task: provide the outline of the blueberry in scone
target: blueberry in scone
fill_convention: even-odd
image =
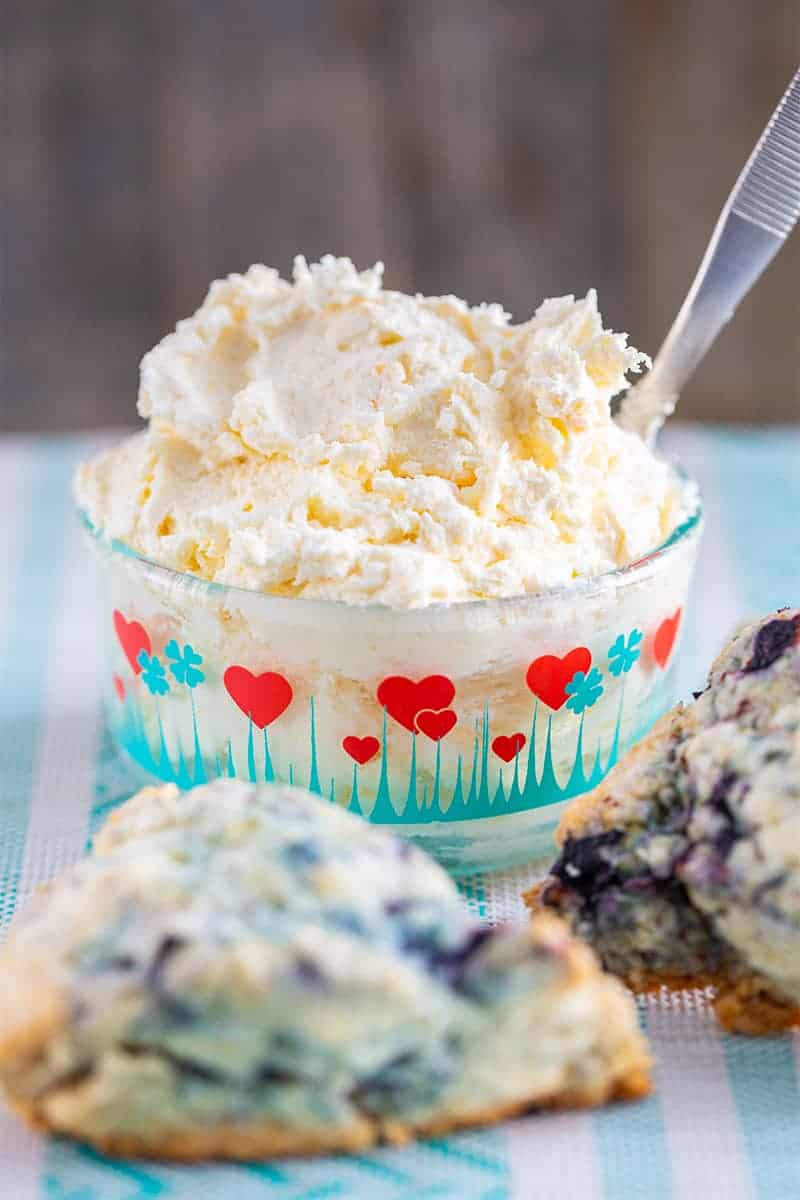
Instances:
[[[796,706],[800,701],[800,610],[784,609],[746,626],[722,651],[712,665],[707,689],[700,698],[698,715],[703,724],[711,724],[718,720],[734,720],[741,726],[757,730],[768,728],[775,717],[787,706]]]
[[[575,932],[591,941],[605,965],[639,991],[666,984],[679,987],[714,986],[717,1015],[727,1028],[750,1033],[770,1032],[800,1023],[800,611],[786,609],[747,626],[721,653],[711,668],[708,687],[691,706],[670,712],[594,791],[568,807],[557,835],[562,850],[545,881],[526,896],[533,908],[547,907],[567,917]]]
[[[187,1159],[209,1156],[241,1158],[348,1149],[481,1123],[539,1106],[581,1105],[641,1094],[648,1090],[648,1059],[632,1001],[558,919],[545,913],[528,927],[492,929],[472,918],[447,875],[422,852],[301,789],[219,781],[183,794],[171,786],[143,791],[110,817],[89,858],[66,871],[20,918],[0,954],[0,1078],[13,1106],[38,1127],[80,1138],[110,1152]]]

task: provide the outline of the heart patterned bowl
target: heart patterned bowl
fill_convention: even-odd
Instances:
[[[505,867],[552,852],[552,834],[565,801],[596,785],[629,746],[645,733],[671,702],[674,667],[702,523],[693,485],[684,482],[692,511],[664,544],[625,568],[536,595],[407,610],[280,597],[212,583],[157,565],[107,538],[82,517],[104,589],[109,724],[116,743],[149,777],[190,788],[218,775],[293,781],[415,840],[457,874]]]

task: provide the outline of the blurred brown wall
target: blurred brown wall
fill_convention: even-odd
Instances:
[[[0,428],[57,429],[132,421],[140,354],[201,301],[208,280],[261,259],[286,271],[295,252],[351,254],[361,266],[383,257],[393,286],[500,300],[521,319],[546,295],[597,287],[608,324],[629,330],[636,345],[654,352],[687,288],[721,204],[800,56],[800,5],[794,0],[391,0],[26,0],[2,9],[3,150]],[[800,419],[800,239],[797,233],[720,339],[682,401],[682,416],[757,421]]]

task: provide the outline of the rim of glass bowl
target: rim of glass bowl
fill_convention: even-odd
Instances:
[[[268,605],[285,614],[287,624],[296,624],[300,616],[313,620],[315,613],[327,613],[339,620],[366,621],[368,617],[401,625],[448,624],[448,617],[459,623],[504,614],[505,619],[513,620],[515,615],[591,598],[601,593],[643,583],[660,572],[662,565],[702,531],[703,511],[698,486],[687,473],[674,464],[670,464],[672,472],[679,482],[690,511],[666,539],[653,549],[629,564],[592,576],[581,577],[567,584],[536,592],[504,597],[434,603],[423,607],[403,609],[377,603],[360,605],[322,597],[287,597],[223,582],[210,581],[165,565],[138,553],[122,541],[109,537],[93,523],[84,508],[76,506],[81,524],[103,551],[141,565],[163,582],[165,586],[204,592],[219,597],[223,595],[238,596],[241,603]]]

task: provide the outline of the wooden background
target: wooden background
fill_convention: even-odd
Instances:
[[[287,270],[295,251],[349,253],[362,266],[383,257],[392,286],[499,300],[524,319],[543,296],[597,286],[606,321],[654,352],[687,287],[728,189],[800,57],[800,4],[795,0],[155,0],[6,0],[1,9],[3,129],[0,428],[58,429],[132,422],[140,354],[200,303],[209,279],[260,260]],[[800,238],[797,234],[724,334],[683,398],[682,416],[754,421],[800,418]]]

